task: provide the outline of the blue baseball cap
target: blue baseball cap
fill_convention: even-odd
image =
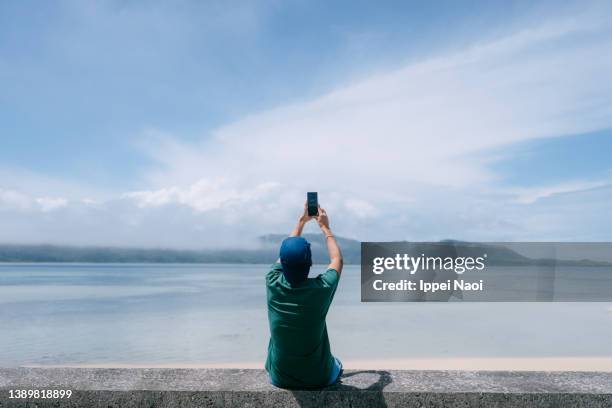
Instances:
[[[296,284],[306,280],[311,266],[312,264],[310,243],[302,237],[289,237],[282,241],[280,249],[280,258],[283,269],[283,274],[286,280],[291,284]]]

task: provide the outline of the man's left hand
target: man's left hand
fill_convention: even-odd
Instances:
[[[307,202],[305,202],[304,207],[303,213],[301,215],[298,221],[304,224],[305,224],[309,221],[317,217],[308,215],[308,207]]]

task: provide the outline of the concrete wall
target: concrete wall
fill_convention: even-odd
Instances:
[[[0,368],[0,407],[256,407],[268,406],[283,407],[480,407],[488,406],[507,407],[541,406],[546,407],[612,407],[612,373],[510,372],[421,371],[346,371],[339,385],[316,391],[291,391],[278,389],[268,384],[266,373],[260,370],[212,369],[94,369],[72,368]],[[73,393],[71,399],[9,399],[10,389],[70,389]]]

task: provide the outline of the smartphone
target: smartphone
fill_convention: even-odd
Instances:
[[[307,192],[307,207],[308,215],[311,216],[317,216],[318,214],[318,196],[317,192]]]

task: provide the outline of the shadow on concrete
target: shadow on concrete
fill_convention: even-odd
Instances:
[[[331,386],[316,391],[296,390],[291,391],[298,405],[303,408],[319,407],[328,405],[332,406],[339,403],[343,406],[358,407],[387,407],[383,392],[384,388],[393,382],[391,374],[387,371],[377,370],[361,370],[342,374],[339,382]],[[349,385],[342,382],[348,378],[355,376],[360,374],[373,374],[378,375],[378,379],[373,383],[362,386]]]

